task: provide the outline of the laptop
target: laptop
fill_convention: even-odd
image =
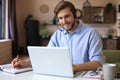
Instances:
[[[65,47],[49,47],[33,46],[28,46],[27,49],[28,47],[28,51],[32,66],[33,70],[34,73],[46,75],[62,76],[67,77],[74,77],[78,75],[79,74],[74,74],[72,67],[72,63],[71,58],[69,51],[69,49]]]

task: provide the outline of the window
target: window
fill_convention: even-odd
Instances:
[[[0,39],[4,39],[5,38],[4,33],[5,33],[4,30],[5,32],[4,21],[4,8],[5,10],[4,5],[4,0],[0,0]]]

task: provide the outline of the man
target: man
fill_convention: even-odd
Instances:
[[[79,71],[95,70],[99,67],[101,67],[103,62],[102,61],[103,56],[102,51],[102,41],[100,36],[98,32],[93,28],[87,25],[80,24],[76,19],[76,10],[73,4],[67,1],[61,1],[55,8],[54,13],[57,18],[58,18],[59,22],[59,23],[62,27],[53,34],[48,45],[48,47],[68,47],[70,49],[70,53],[72,56],[73,70],[76,71],[74,72]],[[18,68],[22,67],[31,66],[29,58],[28,60],[19,60],[17,63],[15,58],[12,62],[13,66]]]

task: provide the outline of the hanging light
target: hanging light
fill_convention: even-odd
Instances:
[[[83,3],[83,7],[90,7],[91,5],[91,3],[87,0]]]

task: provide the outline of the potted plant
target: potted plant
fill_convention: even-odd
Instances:
[[[49,33],[47,29],[46,28],[47,23],[44,21],[43,23],[42,21],[41,29],[40,27],[39,33],[42,38],[48,38],[49,37]]]

